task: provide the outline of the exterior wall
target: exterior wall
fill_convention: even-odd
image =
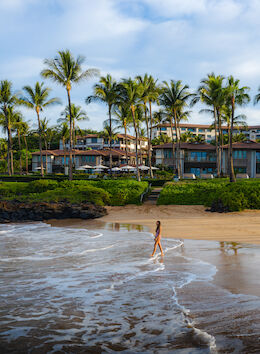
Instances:
[[[41,167],[40,159],[40,155],[32,155],[32,172],[38,172],[41,170],[36,168]],[[48,155],[47,158],[47,173],[52,173],[53,156]],[[46,157],[43,153],[43,164],[44,170],[46,167],[46,162],[45,162]]]
[[[210,126],[206,128],[199,125],[195,127],[184,127],[186,126],[180,128],[181,132],[181,134],[189,132],[191,132],[192,135],[197,136],[202,136],[204,137],[206,142],[211,142],[211,140],[215,140],[215,133],[213,129],[211,131]],[[239,130],[235,128],[234,130],[234,134],[237,134],[242,132],[248,139],[253,140],[260,139],[260,126],[255,128],[254,127],[250,128],[249,126],[248,130],[241,129]],[[159,137],[161,135],[166,135],[170,137],[172,137],[171,127],[163,127],[157,126],[152,128],[152,139],[155,138]],[[173,137],[176,138],[176,132],[174,126],[173,129]],[[229,133],[224,128],[223,133],[225,134]]]

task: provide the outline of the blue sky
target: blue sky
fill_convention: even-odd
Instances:
[[[207,73],[213,72],[227,76],[231,74],[241,80],[241,84],[251,87],[251,97],[255,95],[260,84],[260,43],[259,39],[260,17],[260,0],[254,0],[0,0],[1,45],[0,58],[0,79],[8,79],[12,81],[15,89],[20,90],[24,85],[33,84],[38,80],[42,81],[39,74],[43,67],[43,59],[54,57],[57,50],[69,48],[75,55],[81,54],[86,57],[86,67],[98,68],[104,75],[109,73],[117,79],[147,72],[160,80],[180,79],[194,90],[198,87],[201,78],[205,77]],[[82,106],[88,113],[90,120],[80,126],[101,130],[103,121],[106,117],[106,108],[95,103],[85,107],[84,99],[91,94],[95,79],[72,88],[72,101]],[[54,83],[46,81],[47,85],[53,89],[52,94],[61,98],[64,105],[46,109],[41,116],[48,118],[51,124],[55,124],[66,101],[65,91]],[[260,104],[255,107],[252,103],[241,110],[247,115],[248,124],[260,124]],[[210,123],[211,117],[198,113],[199,107],[195,107],[189,121],[193,123]],[[26,119],[35,122],[35,113],[22,109]]]

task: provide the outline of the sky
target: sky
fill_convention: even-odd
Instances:
[[[80,54],[86,57],[84,68],[98,68],[103,76],[109,73],[117,80],[146,73],[153,75],[160,82],[164,80],[180,80],[194,91],[198,87],[201,79],[212,72],[226,76],[233,75],[240,80],[241,85],[251,87],[250,94],[252,98],[256,95],[260,82],[260,0],[254,0],[0,0],[1,45],[0,54],[0,80],[7,79],[12,81],[14,90],[20,91],[24,85],[34,85],[36,81],[44,81],[39,74],[44,67],[43,60],[47,58],[54,58],[58,50],[69,49],[76,56]],[[81,128],[102,129],[102,123],[107,117],[106,106],[96,103],[85,106],[85,98],[93,93],[93,85],[99,80],[96,78],[72,87],[72,101],[88,112],[89,121],[80,124]],[[51,125],[55,125],[67,102],[65,89],[46,79],[44,84],[52,88],[51,97],[61,97],[62,105],[45,109],[41,114],[48,119]],[[247,115],[247,124],[260,124],[260,104],[256,105],[252,103],[238,111]],[[211,124],[211,117],[206,114],[199,114],[199,106],[195,106],[189,120],[190,123]],[[24,116],[32,124],[36,124],[35,113],[22,108]]]

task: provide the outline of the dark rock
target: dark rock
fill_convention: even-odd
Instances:
[[[222,200],[220,199],[213,201],[210,209],[207,210],[207,211],[223,213],[230,212],[230,210],[228,206],[224,206]]]
[[[30,203],[20,202],[16,200],[11,201],[0,201],[0,223],[14,222],[21,221],[39,221],[51,219],[79,218],[84,219],[89,219],[98,218],[103,216],[107,214],[107,210],[103,207],[88,203],[72,204],[67,202],[49,203],[42,202]]]

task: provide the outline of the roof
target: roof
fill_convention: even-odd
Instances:
[[[233,149],[248,150],[260,150],[260,143],[255,142],[251,140],[249,140],[245,142],[233,142],[232,145]],[[228,144],[223,146],[224,149],[228,149],[229,145]]]
[[[180,143],[181,149],[188,150],[212,150],[212,151],[216,149],[214,145],[206,143],[189,143],[185,142],[187,143]],[[153,145],[153,149],[171,149],[173,145],[172,143],[168,143],[160,145],[154,146]],[[174,144],[175,146],[176,148],[176,144]]]
[[[97,150],[93,149],[91,150],[72,150],[73,154],[73,155],[80,156],[108,156],[110,155],[110,151],[109,149],[103,150]],[[47,155],[58,156],[64,156],[64,150],[47,150]],[[112,152],[112,156],[126,156],[126,152],[125,150],[115,149],[111,149]],[[128,152],[128,156],[135,156],[135,152]],[[37,151],[32,153],[32,155],[40,155],[40,151]],[[46,150],[42,150],[43,157],[44,156],[46,155]],[[69,155],[69,151],[68,150],[65,152],[67,156]]]
[[[94,138],[103,137],[98,134],[89,134],[82,136],[78,135],[77,134],[76,139],[83,139],[90,138]],[[127,140],[135,140],[135,137],[131,135],[127,134],[126,135]],[[118,138],[122,138],[125,139],[125,134],[121,133],[118,133],[117,136]],[[139,137],[139,140],[149,140],[145,137]]]

